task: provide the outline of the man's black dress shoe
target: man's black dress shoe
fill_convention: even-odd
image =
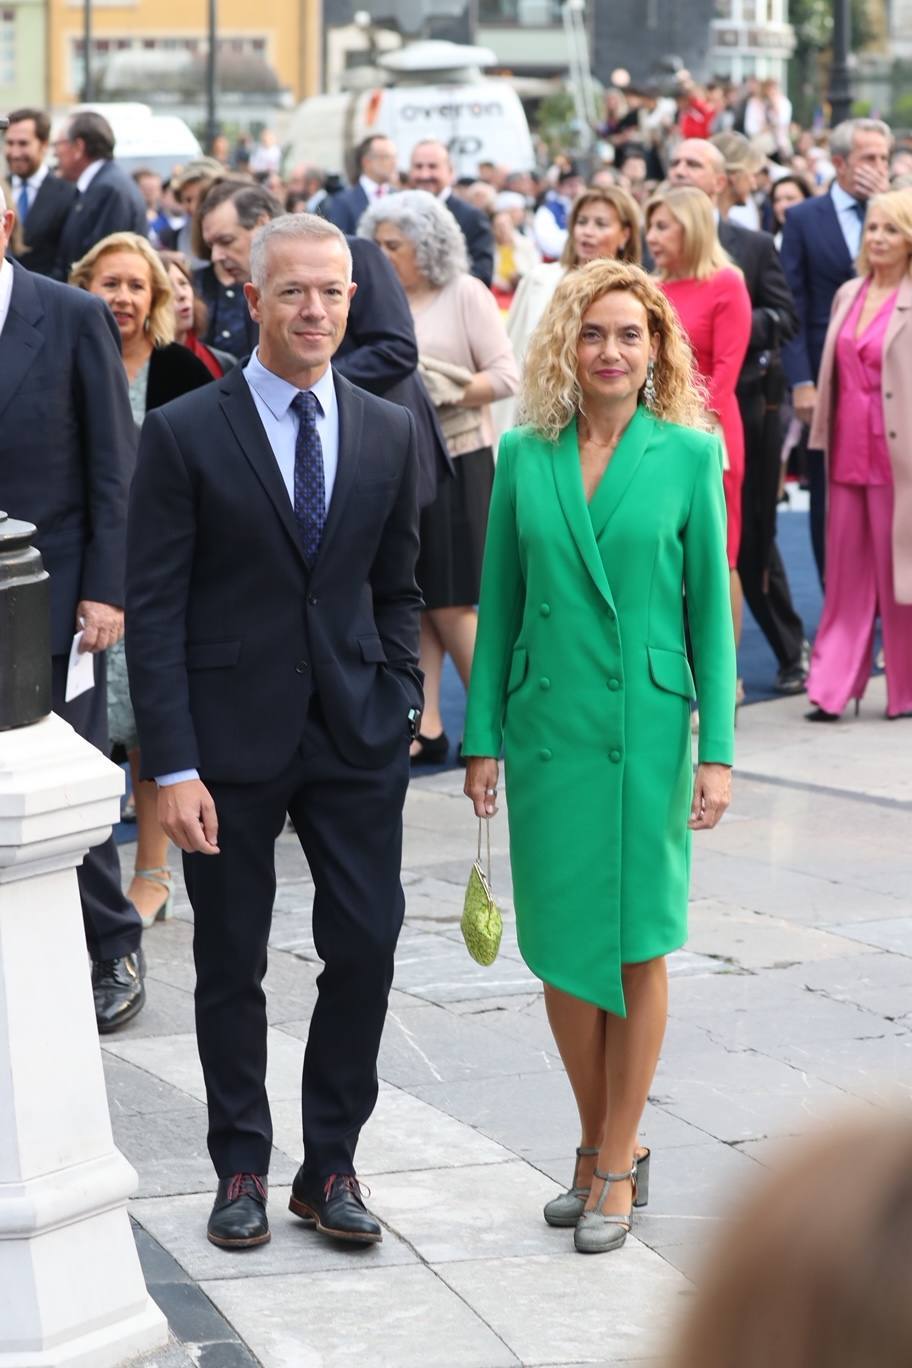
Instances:
[[[382,1229],[379,1223],[366,1209],[360,1194],[360,1185],[354,1174],[333,1174],[324,1182],[307,1174],[302,1166],[294,1180],[289,1205],[292,1212],[320,1232],[340,1240],[358,1243],[375,1243],[382,1240]]]
[[[210,1242],[222,1248],[237,1249],[253,1247],[267,1243],[271,1238],[266,1211],[268,1189],[267,1176],[240,1172],[228,1178],[220,1179],[215,1200],[207,1227],[207,1235]]]
[[[138,1015],[145,1002],[144,974],[145,968],[144,956],[140,947],[134,952],[116,959],[92,962],[92,984],[97,1027],[100,1034],[110,1033]]]

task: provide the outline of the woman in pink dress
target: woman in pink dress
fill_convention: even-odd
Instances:
[[[888,719],[912,715],[912,190],[898,190],[870,199],[856,278],[846,283],[836,294],[822,359],[810,445],[826,452],[828,469],[827,562],[824,608],[815,643],[807,688],[815,709],[807,714],[808,721],[836,721],[851,697],[858,705],[871,674],[875,623],[880,618],[886,671]]]
[[[749,342],[752,325],[752,306],[743,276],[719,243],[711,202],[703,192],[688,186],[657,192],[646,205],[646,238],[662,289],[674,307],[691,343],[698,370],[708,390],[708,408],[720,425],[727,457],[723,478],[728,521],[727,551],[731,578],[732,609],[736,642],[740,642],[743,601],[737,565],[741,528],[741,495],[744,472],[744,433],[735,390]]]

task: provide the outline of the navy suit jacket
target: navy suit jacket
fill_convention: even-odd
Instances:
[[[790,384],[816,383],[834,296],[839,287],[855,275],[855,269],[841,229],[831,194],[808,199],[787,211],[781,249],[782,264],[797,307],[800,323],[798,333],[783,346],[783,361]]]
[[[418,549],[417,464],[414,423],[409,413],[334,376],[339,410],[338,470],[320,548],[312,567],[304,558],[292,504],[241,367],[236,366],[227,376],[148,414],[144,425],[130,503],[127,567],[126,653],[145,778],[196,767],[204,781],[248,783],[270,780],[285,768],[299,746],[311,695],[317,690],[327,730],[344,759],[357,767],[382,768],[407,746],[408,709],[423,707],[422,676],[416,665],[421,598],[414,575]]]
[[[457,220],[464,236],[470,260],[470,272],[486,285],[491,287],[494,271],[494,243],[493,228],[487,215],[452,192],[445,200],[446,206]]]
[[[325,198],[320,207],[324,217],[337,226],[347,235],[355,234],[359,220],[368,207],[368,197],[359,182],[339,193]]]
[[[29,270],[44,275],[53,275],[58,260],[59,242],[64,225],[77,193],[74,185],[53,174],[48,174],[41,185],[22,226],[25,247],[19,258],[20,263]]]
[[[76,626],[76,606],[81,599],[123,605],[127,495],[135,461],[136,429],[130,408],[117,325],[100,298],[32,273],[13,263],[14,279],[9,315],[0,337],[0,504],[10,515],[36,524],[35,543],[50,574],[52,653],[68,652]]]
[[[148,237],[148,223],[145,203],[135,182],[113,161],[107,161],[97,172],[84,194],[77,194],[64,223],[59,243],[56,274],[58,279],[66,280],[74,263],[101,239],[115,232],[129,231]]]

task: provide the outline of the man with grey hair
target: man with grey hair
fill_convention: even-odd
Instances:
[[[145,203],[136,184],[114,161],[115,137],[110,124],[99,112],[83,109],[69,116],[51,144],[57,160],[58,174],[75,185],[77,192],[61,231],[56,269],[57,278],[67,280],[73,264],[103,238],[115,232],[130,231],[147,238],[148,228]]]
[[[304,1160],[294,1180],[290,1209],[322,1234],[362,1244],[381,1240],[381,1228],[362,1203],[354,1162],[357,1139],[377,1100],[376,1064],[404,906],[400,877],[403,804],[409,778],[409,741],[418,728],[423,700],[417,657],[420,598],[414,575],[418,548],[417,459],[414,421],[409,412],[351,384],[330,365],[344,335],[353,294],[351,253],[343,233],[320,217],[288,214],[266,224],[254,236],[245,295],[260,335],[253,356],[223,379],[148,414],[131,498],[127,580],[127,657],[145,777],[158,781],[161,824],[184,853],[184,875],[195,917],[196,1021],[209,1111],[209,1150],[220,1182],[207,1230],[211,1243],[233,1250],[269,1240],[266,1201],[272,1130],[265,1084],[267,1024],[262,986],[275,887],[274,842],[290,815],[315,883],[312,932],[322,968],[301,1077]]]
[[[837,174],[826,195],[812,197],[790,209],[786,215],[781,250],[783,266],[798,308],[800,329],[782,350],[787,377],[793,388],[795,413],[802,422],[811,423],[817,399],[816,383],[833,300],[838,288],[855,274],[855,262],[860,249],[868,198],[889,189],[889,161],[893,136],[887,124],[875,119],[852,119],[839,124],[830,136],[830,154]],[[825,565],[825,475],[823,453],[808,450],[812,547],[822,583]]]

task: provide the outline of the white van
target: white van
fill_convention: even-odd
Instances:
[[[115,137],[115,159],[128,175],[138,168],[152,169],[167,180],[174,168],[202,155],[200,144],[184,120],[173,115],[155,115],[147,104],[129,102],[83,104],[72,111],[91,110],[100,114],[109,122]]]
[[[372,134],[384,134],[396,142],[401,169],[408,166],[413,145],[430,137],[448,146],[457,176],[474,175],[481,160],[508,166],[512,170],[528,170],[536,164],[525,112],[516,92],[507,80],[483,77],[476,60],[456,67],[452,52],[480,53],[485,49],[463,49],[450,44],[429,42],[410,46],[379,60],[392,74],[395,84],[364,90],[317,96],[304,101],[293,115],[286,139],[285,167],[309,163],[331,172],[351,171],[350,156],[362,139]]]

